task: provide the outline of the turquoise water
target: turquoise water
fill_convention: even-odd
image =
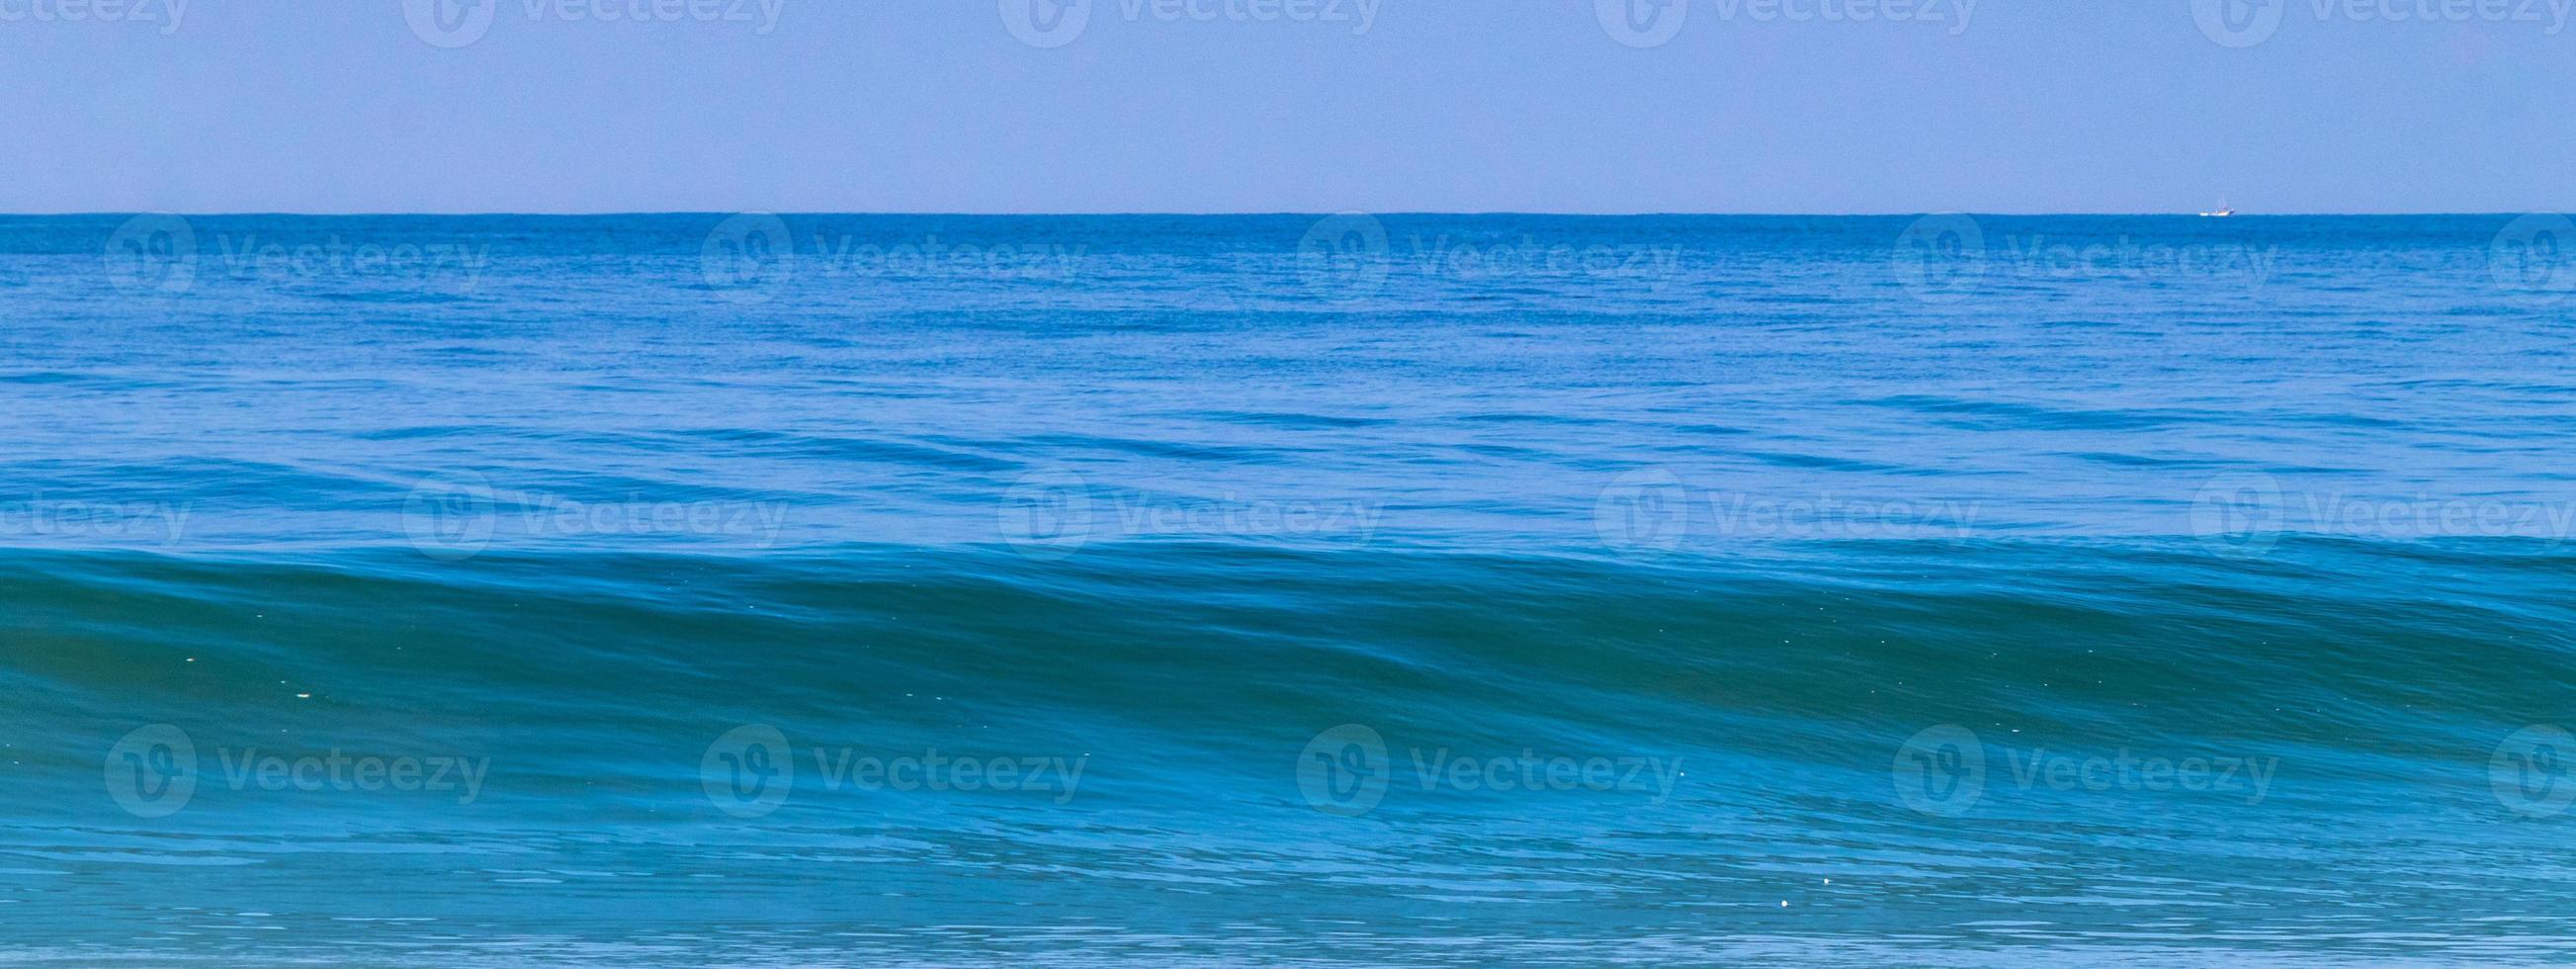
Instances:
[[[2561,963],[2576,956],[2569,613],[2572,251],[2550,218],[896,217],[671,217],[5,217],[0,235],[0,899],[12,961],[49,963],[1378,965],[1819,963]]]

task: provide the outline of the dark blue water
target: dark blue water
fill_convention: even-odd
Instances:
[[[2576,228],[2553,216],[2359,218],[671,217],[13,217],[0,219],[0,841],[0,921],[13,961],[55,963],[1204,965],[1567,964],[2561,963],[2576,956],[2571,620]]]

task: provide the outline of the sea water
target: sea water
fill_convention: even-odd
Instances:
[[[0,924],[14,960],[184,962],[1211,965],[2207,962],[2562,962],[2576,956],[2573,636],[2576,249],[2556,216],[2240,217],[836,216],[748,214],[576,217],[65,216],[0,218]]]

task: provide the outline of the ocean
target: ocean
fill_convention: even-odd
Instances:
[[[895,216],[682,214],[596,217],[0,216],[0,962],[28,965],[1565,965],[2562,964],[2576,957],[2572,554],[2576,228],[2560,217]]]

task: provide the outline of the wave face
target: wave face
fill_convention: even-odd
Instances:
[[[2561,963],[2572,957],[2569,619],[2566,320],[2576,273],[2511,217],[2334,218],[669,217],[78,217],[0,218],[0,482],[0,899],[21,961],[1047,965],[1911,963]]]

